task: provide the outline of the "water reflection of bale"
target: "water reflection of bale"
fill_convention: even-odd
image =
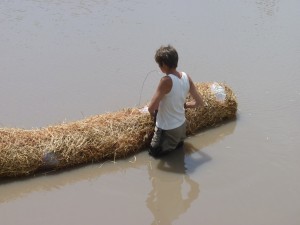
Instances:
[[[90,117],[83,120],[48,127],[34,130],[28,130],[8,128],[0,128],[0,177],[7,177],[27,175],[34,173],[42,168],[53,169],[57,169],[66,168],[86,163],[97,162],[108,159],[113,159],[125,157],[136,153],[144,149],[149,145],[154,129],[153,122],[148,113],[142,113],[136,108],[132,108],[117,112],[104,114]],[[230,88],[226,84],[208,83],[198,83],[196,85],[204,100],[205,106],[197,109],[188,109],[186,115],[188,121],[187,132],[190,135],[205,127],[210,127],[223,120],[235,117],[237,109],[236,97]],[[220,96],[222,101],[217,101]]]
[[[135,163],[131,163],[125,160],[115,164],[109,162],[95,166],[91,165],[62,172],[52,172],[45,176],[44,174],[39,174],[34,177],[20,179],[8,178],[0,178],[0,203],[6,202],[26,196],[32,192],[49,191],[62,188],[62,187],[87,180],[91,180],[105,175],[117,173],[121,171],[126,172],[127,169],[144,167],[151,164],[148,168],[148,170],[159,170],[155,173],[149,171],[150,179],[162,171],[165,171],[164,177],[171,176],[173,172],[178,176],[188,176],[184,173],[190,174],[198,167],[201,165],[201,161],[194,160],[193,153],[198,154],[203,147],[208,146],[219,141],[234,132],[236,122],[234,121],[221,126],[216,129],[211,129],[215,132],[201,132],[207,134],[204,138],[195,136],[192,140],[199,139],[199,143],[193,145],[196,147],[192,147],[188,142],[184,144],[185,148],[184,156],[182,152],[174,152],[175,154],[168,155],[160,160],[154,160],[145,153],[138,155],[137,160],[129,159]],[[168,168],[168,164],[172,165],[172,169]],[[182,162],[184,159],[184,166],[182,166]],[[152,201],[151,199],[147,201]]]

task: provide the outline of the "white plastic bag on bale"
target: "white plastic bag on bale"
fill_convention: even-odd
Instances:
[[[44,167],[53,167],[57,165],[58,165],[59,162],[55,154],[55,152],[51,151],[49,151],[45,150],[44,152],[43,159]]]
[[[145,106],[141,109],[138,110],[142,113],[149,113],[148,110],[148,106]]]
[[[224,87],[223,87],[216,82],[214,82],[211,86],[211,90],[212,92],[215,96],[217,101],[222,102],[224,102],[226,98],[226,93]]]

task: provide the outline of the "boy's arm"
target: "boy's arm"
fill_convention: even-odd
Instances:
[[[188,74],[188,77],[190,85],[190,91],[189,91],[193,99],[193,101],[186,102],[184,106],[184,108],[193,108],[202,107],[204,104],[203,100],[201,96],[198,92],[190,76]]]
[[[159,103],[164,96],[165,94],[169,93],[172,87],[172,81],[170,77],[166,76],[161,79],[157,89],[148,106],[148,110],[151,115],[154,115],[156,110],[158,109]]]

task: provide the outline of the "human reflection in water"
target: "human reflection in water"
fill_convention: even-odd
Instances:
[[[151,162],[153,162],[148,170],[150,179],[153,187],[147,198],[147,205],[154,217],[153,225],[156,224],[168,225],[180,217],[179,216],[187,211],[193,201],[198,198],[199,192],[199,184],[193,180],[187,175],[192,171],[186,171],[185,160],[185,156],[193,152],[200,155],[201,158],[193,159],[193,167],[195,170],[195,165],[200,165],[212,159],[206,154],[197,150],[189,143],[185,143],[183,147],[157,160]],[[184,187],[189,187],[187,192]]]

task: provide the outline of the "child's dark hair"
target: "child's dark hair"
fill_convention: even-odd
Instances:
[[[155,57],[155,61],[160,65],[158,66],[163,66],[163,64],[164,64],[170,68],[177,68],[178,60],[178,54],[175,48],[170,45],[166,46],[161,46],[156,52]]]

